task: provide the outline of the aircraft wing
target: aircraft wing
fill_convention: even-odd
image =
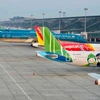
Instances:
[[[100,79],[100,74],[94,73],[88,73],[88,75],[96,79]]]
[[[0,41],[7,42],[20,43],[31,43],[36,40],[32,39],[34,38],[30,39],[32,38],[28,39],[22,39],[18,38],[14,39],[12,38],[8,38],[10,39],[0,39]]]

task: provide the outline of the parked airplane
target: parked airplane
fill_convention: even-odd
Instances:
[[[70,42],[66,41],[68,42],[63,41],[59,41],[60,43],[66,50],[71,51],[100,51],[100,44],[86,43],[82,43]]]
[[[42,57],[47,58],[54,61],[63,62],[69,62],[69,64],[77,65],[82,66],[100,66],[100,62],[99,64],[100,61],[98,55],[100,52],[99,50],[99,52],[91,51],[93,52],[89,51],[83,51],[85,52],[81,51],[77,52],[78,51],[69,51],[65,50],[58,41],[53,35],[47,27],[42,27],[40,28],[43,34],[44,43],[45,51],[37,51],[36,55]]]
[[[36,41],[36,35],[35,31],[31,30],[22,30],[8,29],[0,29],[0,41],[9,42],[14,42],[19,43],[17,42],[21,43],[19,42],[24,43],[24,42],[27,43],[33,43],[31,42]]]
[[[88,75],[96,79],[95,81],[95,85],[100,85],[100,74],[94,73],[88,73]]]
[[[95,49],[91,44],[87,43],[79,43],[71,42],[67,42],[59,41],[63,48],[64,47],[66,50],[71,51],[95,51]]]
[[[98,51],[98,47],[100,51],[100,46],[97,46],[100,44],[96,45],[95,43],[95,46],[89,43],[82,43],[74,42],[64,41],[60,41],[59,39],[59,42],[62,46],[63,47],[67,50],[70,51],[96,51],[94,50]],[[37,38],[38,42],[37,47],[39,46],[43,46],[44,44],[42,33],[40,29],[40,26],[36,26],[35,29],[36,30]],[[34,46],[34,42],[32,45]]]
[[[71,34],[65,33],[57,34],[53,33],[53,34],[56,38],[57,39],[64,41],[79,42],[82,43],[86,43],[88,41],[86,39],[79,35],[75,34]]]

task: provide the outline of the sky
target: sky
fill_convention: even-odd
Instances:
[[[23,17],[30,17],[32,16],[34,18],[56,18],[60,16],[63,17],[63,16],[68,17],[83,16],[85,15],[85,11],[84,8],[88,8],[88,11],[87,9],[86,14],[87,16],[100,15],[100,0],[0,0],[0,17],[1,19],[6,18],[10,18],[18,16]],[[61,11],[61,13],[58,12]],[[65,14],[62,13],[65,12]],[[44,16],[43,14],[44,12]]]

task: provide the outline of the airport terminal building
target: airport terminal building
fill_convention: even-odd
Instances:
[[[80,33],[84,32],[85,24],[85,16],[81,16],[77,17],[68,17],[52,18],[44,18],[40,19],[38,18],[34,18],[18,17],[9,18],[11,19],[8,21],[1,21],[0,25],[1,24],[3,26],[9,27],[24,28],[26,29],[31,28],[35,28],[33,27],[37,25],[41,26],[45,26],[49,28],[51,29],[49,30],[51,30],[62,33],[77,34],[82,34]],[[98,16],[86,16],[86,31],[87,35],[85,36],[89,42],[93,42],[91,41],[95,42],[100,41],[100,15],[96,15]]]

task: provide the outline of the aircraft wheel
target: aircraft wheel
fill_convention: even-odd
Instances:
[[[99,63],[98,61],[97,66],[100,67],[100,62]]]
[[[33,48],[32,44],[31,42],[31,45]]]

